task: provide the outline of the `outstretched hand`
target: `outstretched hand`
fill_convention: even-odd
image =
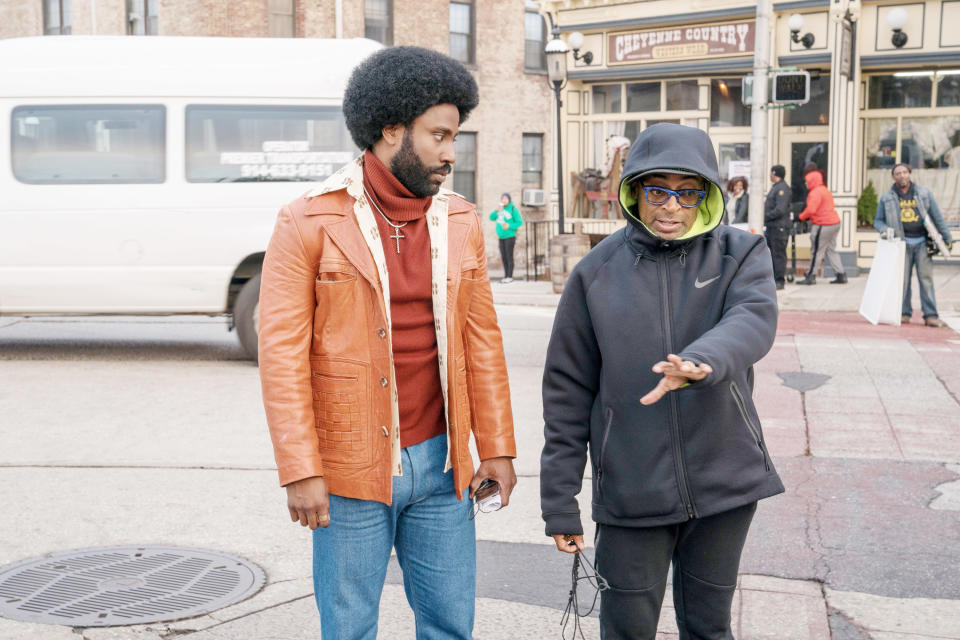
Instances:
[[[653,404],[660,400],[667,392],[675,390],[692,381],[702,380],[712,372],[712,368],[706,364],[698,365],[690,361],[685,361],[675,354],[669,354],[666,361],[661,361],[652,366],[652,372],[664,374],[655,388],[642,397],[640,403],[646,405]]]

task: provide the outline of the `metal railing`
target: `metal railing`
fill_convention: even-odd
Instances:
[[[549,261],[550,241],[557,232],[559,224],[557,219],[550,220],[524,221],[525,243],[526,280],[531,281],[539,280],[541,276],[547,277],[549,269]],[[626,220],[566,219],[564,223],[565,233],[572,233],[576,231],[593,236],[607,236],[626,226]]]
[[[529,221],[524,222],[525,234],[526,280],[531,281],[539,280],[540,276],[547,277],[548,267],[548,257],[550,240],[556,232],[558,227],[558,220],[545,220]]]

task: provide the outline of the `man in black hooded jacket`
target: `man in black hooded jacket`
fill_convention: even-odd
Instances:
[[[669,566],[673,563],[674,602],[681,639],[731,640],[730,615],[741,551],[758,500],[784,491],[767,451],[752,398],[753,366],[771,348],[776,332],[777,306],[770,254],[762,237],[720,224],[725,206],[712,142],[700,129],[660,123],[645,130],[631,146],[620,186],[620,202],[628,225],[599,244],[573,270],[560,301],[547,354],[543,385],[545,440],[541,463],[541,500],[546,529],[561,551],[575,553],[584,550],[582,523],[577,501],[589,448],[592,473],[597,569],[611,587],[601,595],[600,630],[604,639],[654,639]]]

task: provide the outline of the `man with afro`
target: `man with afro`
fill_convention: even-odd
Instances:
[[[478,101],[476,83],[466,67],[444,55],[414,46],[381,49],[355,68],[346,88],[343,106],[347,127],[363,154],[324,183],[281,209],[264,261],[259,310],[259,359],[264,402],[280,478],[292,520],[313,530],[314,590],[325,640],[375,640],[381,594],[392,549],[396,549],[408,601],[415,614],[418,639],[472,639],[476,565],[473,497],[482,483],[486,493],[494,482],[505,507],[516,481],[512,460],[516,454],[506,365],[487,272],[483,234],[474,205],[441,187],[455,162],[454,141],[461,125]],[[469,443],[471,432],[481,463],[474,469]]]

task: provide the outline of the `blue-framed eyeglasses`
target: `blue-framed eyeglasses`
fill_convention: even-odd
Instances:
[[[658,206],[666,204],[671,196],[676,198],[679,205],[684,208],[696,208],[708,194],[705,190],[691,189],[685,189],[677,191],[659,186],[653,186],[641,185],[644,193],[645,200],[651,205]]]

